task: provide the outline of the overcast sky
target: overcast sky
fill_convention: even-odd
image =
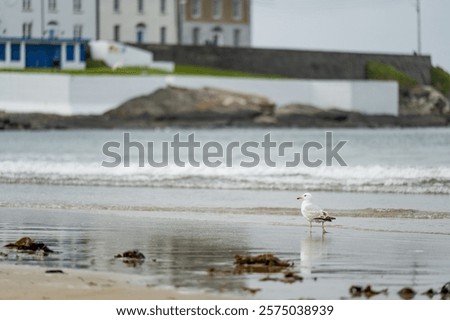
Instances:
[[[310,50],[322,50],[397,53],[410,54],[418,50],[416,0],[252,0],[252,10],[253,28],[252,41],[254,47],[269,47],[292,48]],[[438,65],[450,72],[450,0],[421,0],[422,18],[422,54],[431,55],[433,64]]]

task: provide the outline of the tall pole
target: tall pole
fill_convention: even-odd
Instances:
[[[417,22],[418,48],[418,54],[421,55],[422,53],[422,44],[421,25],[421,0],[416,0],[417,2],[416,8],[417,12]]]
[[[177,15],[177,24],[178,28],[177,32],[178,36],[178,45],[183,45],[183,32],[184,34],[183,25],[184,21],[185,13],[186,0],[177,0],[177,8],[178,6]]]

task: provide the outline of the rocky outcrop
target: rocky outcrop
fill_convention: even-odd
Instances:
[[[115,126],[101,116],[64,116],[52,114],[32,113],[8,113],[0,111],[0,130],[35,130],[58,129],[83,128],[111,128]]]
[[[387,116],[372,116],[366,115],[356,112],[352,112],[336,109],[325,110],[313,106],[297,104],[291,104],[276,110],[275,115],[279,126],[300,127],[349,127],[353,128],[358,127],[379,127],[382,122],[386,126],[390,126],[394,125],[395,117]]]
[[[447,126],[450,121],[450,116],[436,115],[407,115],[398,117],[386,115],[370,115],[354,112],[335,109],[324,110],[313,106],[297,104],[292,104],[275,110],[276,126],[281,127],[303,127],[307,128],[311,127],[324,128],[357,128],[361,127],[370,128],[393,127],[422,127]]]
[[[431,86],[416,86],[410,89],[405,89],[400,91],[400,101],[399,105],[400,115],[445,115],[450,114],[450,102],[445,96]]]
[[[106,113],[104,116],[114,122],[118,120],[130,122],[138,126],[147,126],[152,125],[157,126],[164,125],[168,123],[172,125],[233,125],[251,122],[256,118],[265,115],[271,115],[275,107],[274,103],[267,98],[251,95],[210,88],[205,88],[197,90],[184,88],[172,87],[157,90],[157,91],[147,96],[140,97],[130,100],[119,107]]]

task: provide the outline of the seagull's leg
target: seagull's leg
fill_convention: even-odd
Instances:
[[[324,222],[322,222],[322,233],[324,234],[325,233],[329,233],[325,230],[324,226]]]
[[[312,222],[310,220],[310,234],[312,231]]]

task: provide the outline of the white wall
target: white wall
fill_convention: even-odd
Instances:
[[[0,73],[0,110],[4,110],[14,112],[39,112],[65,114],[71,114],[73,111],[70,104],[70,77],[63,75],[48,75],[32,74],[10,73]]]
[[[148,94],[153,91],[164,86],[163,78],[159,77],[125,76],[126,77],[114,76],[71,76],[70,87],[70,102],[72,113],[81,114],[99,114],[116,107],[132,98]]]
[[[193,88],[199,88],[207,86],[266,96],[271,99],[279,106],[291,103],[300,103],[314,105],[323,108],[336,108],[364,112],[370,114],[381,114],[398,115],[398,86],[396,82],[386,81],[355,81],[297,80],[243,79],[220,77],[172,76],[95,76],[43,75],[0,73],[0,109],[8,111],[23,112],[28,111],[51,112],[65,114],[99,114],[116,107],[128,100],[139,96],[149,94],[159,88],[171,85]]]

